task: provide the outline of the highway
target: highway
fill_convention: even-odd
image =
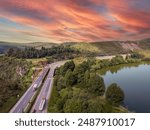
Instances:
[[[40,91],[32,108],[30,112],[41,113],[46,113],[47,111],[48,105],[48,101],[50,98],[51,90],[52,92],[53,78],[54,72],[57,67],[59,67],[65,63],[67,61],[58,61],[60,62],[55,62],[51,64],[50,64],[46,67],[45,67],[38,77],[32,84],[20,99],[11,110],[10,113],[22,113],[24,108],[26,107],[31,98],[35,93],[37,91],[33,91],[33,87],[35,84],[40,85],[42,84],[42,81],[43,79],[46,75],[50,67],[50,70],[48,74]],[[96,59],[110,59],[116,56],[98,56],[100,57],[96,57]],[[42,110],[39,110],[39,107],[43,99],[45,100],[44,106]],[[127,55],[121,55],[124,57]]]
[[[49,100],[52,89],[53,82],[53,78],[54,72],[57,67],[59,67],[65,63],[67,61],[59,61],[61,62],[56,62],[49,65],[50,69],[50,70],[44,83],[38,96],[31,110],[31,112],[40,113],[45,113],[47,112],[48,104],[48,100]],[[41,102],[43,99],[43,97],[46,101],[45,104],[43,108],[43,110],[39,110],[39,105],[40,107]]]
[[[49,69],[49,66],[48,66],[44,68],[37,78],[28,89],[24,94],[15,105],[10,111],[10,113],[22,113],[24,108],[26,107],[31,98],[35,93],[35,91],[33,91],[33,87],[35,83],[36,84],[40,86],[42,83],[43,78],[45,77]]]
[[[57,67],[59,67],[65,63],[67,61],[58,61],[60,62],[55,62],[49,65],[50,69],[50,70],[47,77],[46,78],[45,82],[44,83],[38,96],[37,97],[37,98],[31,110],[31,112],[40,113],[46,113],[47,111],[48,105],[48,101],[50,98],[51,90],[52,92],[53,78],[54,72]],[[103,57],[101,56],[95,58],[99,59],[110,59],[114,57],[115,57],[115,55],[113,56],[104,56]],[[45,102],[42,110],[39,110],[42,100],[45,100]],[[125,55],[121,55],[125,58],[127,56]]]

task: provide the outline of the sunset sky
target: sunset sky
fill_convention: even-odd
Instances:
[[[150,37],[150,0],[0,0],[0,41],[25,42],[32,42],[36,41],[47,42],[57,42],[57,43],[73,41],[77,42],[82,41],[91,42],[95,41],[116,40],[132,40],[148,38]]]

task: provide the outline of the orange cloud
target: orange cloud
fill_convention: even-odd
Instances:
[[[25,0],[20,2],[20,0],[12,0],[14,1],[6,0],[0,0],[0,19],[4,18],[27,27],[31,27],[31,29],[27,31],[26,30],[22,30],[17,31],[30,36],[41,37],[57,42],[74,41],[89,41],[112,40],[126,40],[140,37],[142,34],[143,38],[148,37],[150,26],[150,17],[149,19],[150,10],[141,10],[140,5],[137,7],[132,5],[132,3],[128,0],[108,0],[110,1],[102,0],[87,0],[83,1],[79,0],[50,0],[46,1],[40,0]],[[148,6],[146,2],[144,6]]]

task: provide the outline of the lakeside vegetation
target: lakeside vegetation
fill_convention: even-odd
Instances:
[[[0,58],[0,94],[0,112],[8,112],[10,109],[20,97],[25,91],[29,85],[32,81],[31,77],[33,73],[32,66],[33,65],[25,60],[24,60],[13,58],[2,56]]]
[[[144,60],[149,60],[150,62],[150,50],[143,50],[135,52],[136,53]]]
[[[105,85],[103,79],[100,75],[99,72],[111,67],[113,67],[121,65],[136,64],[136,65],[141,63],[145,61],[145,57],[140,55],[137,53],[133,52],[131,55],[127,55],[125,59],[124,60],[123,56],[117,55],[118,56],[111,58],[113,59],[108,59],[98,60],[94,58],[89,58],[81,60],[80,58],[73,61],[68,62],[63,66],[57,69],[55,73],[54,81],[53,90],[49,103],[48,111],[51,112],[77,112],[75,113],[82,112],[127,112],[129,111],[125,108],[121,106],[125,97],[123,90],[115,83],[114,83],[107,87]]]
[[[73,61],[68,62],[63,66],[57,69],[55,73],[54,84],[52,94],[49,103],[48,111],[51,112],[77,112],[75,113],[82,112],[127,112],[129,111],[121,106],[120,106],[123,102],[125,96],[123,91],[122,90],[117,84],[113,84],[111,85],[106,89],[103,79],[97,72],[97,69],[95,69],[95,66],[99,66],[99,70],[107,66],[114,66],[119,64],[123,64],[129,62],[137,62],[137,60],[133,60],[132,58],[125,59],[124,60],[122,56],[117,56],[109,60],[100,60],[98,61],[94,59],[90,59],[81,63],[82,64],[77,64],[75,65]]]

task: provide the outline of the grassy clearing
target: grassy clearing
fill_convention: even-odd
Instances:
[[[124,52],[123,51],[123,50],[122,46],[118,43],[112,41],[108,42],[100,42],[90,43],[94,45],[92,46],[96,46],[99,50],[100,49],[102,53],[109,54],[116,54]]]
[[[73,44],[70,46],[82,52],[89,52],[99,54],[114,54],[123,53],[125,52],[122,46],[117,42],[113,41],[110,41],[106,42],[101,42],[87,43],[83,42],[85,43],[79,43]]]
[[[35,59],[27,59],[27,61],[32,62],[33,66],[39,65],[37,64],[41,61],[47,61],[47,58],[37,58]]]
[[[100,49],[95,46],[94,46],[90,43],[86,43],[82,42],[84,43],[77,43],[72,45],[72,47],[82,52],[83,51],[96,53],[100,52]]]
[[[146,58],[150,58],[150,50],[142,50],[137,52],[142,55]]]
[[[82,62],[87,60],[87,58],[85,57],[79,57],[74,59],[73,60],[76,65],[83,63]]]

